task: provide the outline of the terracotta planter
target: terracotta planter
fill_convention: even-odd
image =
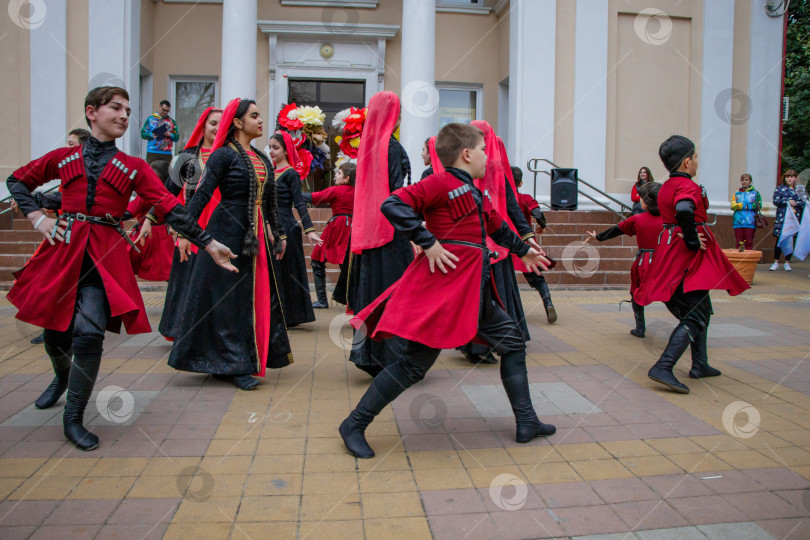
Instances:
[[[752,284],[756,267],[762,257],[762,251],[754,250],[740,252],[736,249],[724,249],[723,251],[733,266],[743,278],[747,281],[749,285]]]

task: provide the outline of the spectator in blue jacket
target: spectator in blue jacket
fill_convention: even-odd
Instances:
[[[753,250],[753,240],[756,229],[756,217],[762,206],[761,194],[752,186],[752,178],[750,174],[744,172],[740,179],[741,186],[738,191],[734,193],[734,198],[731,202],[731,208],[734,212],[733,217],[733,225],[736,243],[735,247],[738,247],[740,243],[744,243],[745,250]]]
[[[154,161],[158,160],[171,161],[172,157],[173,143],[179,140],[179,132],[176,121],[169,116],[171,105],[169,101],[165,100],[160,102],[158,111],[149,116],[142,127],[141,133],[141,137],[148,141],[146,161],[150,164]]]
[[[779,260],[782,253],[778,245],[779,239],[788,209],[789,207],[800,221],[806,202],[796,191],[797,173],[792,169],[785,172],[783,176],[782,182],[775,190],[773,196],[773,203],[777,208],[776,217],[774,223],[773,235],[776,237],[776,244],[774,250],[774,262],[769,270],[774,271],[778,270]],[[784,271],[791,271],[791,267],[789,263],[792,255],[785,255]]]

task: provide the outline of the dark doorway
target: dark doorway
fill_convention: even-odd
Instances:
[[[306,192],[323,190],[330,186],[334,171],[334,165],[339,149],[334,137],[340,134],[338,130],[332,126],[332,120],[339,111],[352,107],[365,107],[365,81],[294,79],[288,81],[288,103],[295,103],[299,106],[319,106],[325,114],[324,128],[328,136],[327,142],[330,148],[330,159],[323,171],[312,171],[302,185],[302,189]]]

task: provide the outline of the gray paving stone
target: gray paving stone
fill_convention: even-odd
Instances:
[[[530,392],[536,412],[541,416],[571,414],[598,413],[604,412],[590,401],[564,382],[554,382],[550,383],[530,383]],[[509,404],[506,394],[501,385],[462,385],[461,388],[467,397],[473,404],[482,417],[488,418],[511,417],[513,413]]]
[[[103,406],[97,399],[99,392],[93,393],[87,407],[84,419],[86,425],[100,426],[105,425],[109,426],[120,425],[124,426],[133,424],[140,415],[160,393],[159,391],[127,391],[132,397],[132,414],[123,421],[116,421],[116,414],[122,414],[121,408],[125,405],[120,398],[114,398],[109,405],[110,409],[109,420],[100,414],[99,406]],[[0,427],[21,426],[29,427],[52,426],[62,425],[62,415],[64,407],[59,405],[43,410],[37,409],[33,403],[1,423]],[[119,419],[127,415],[123,414]]]
[[[593,535],[571,537],[575,540],[637,540],[639,537],[635,534],[631,532],[626,533],[621,533],[607,534]],[[704,540],[702,537],[700,540]]]
[[[735,323],[713,323],[709,325],[709,337],[718,338],[745,337],[766,336],[770,336],[773,334]]]
[[[736,523],[727,523],[697,526],[699,530],[712,540],[774,540],[774,537],[768,533],[758,525],[752,522],[740,522]]]
[[[681,527],[668,529],[664,529],[641,531],[635,533],[639,540],[705,540],[705,536],[695,527]]]

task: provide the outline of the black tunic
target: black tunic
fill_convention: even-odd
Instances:
[[[215,189],[219,187],[222,199],[211,217],[206,231],[239,256],[231,262],[239,269],[238,273],[230,272],[216,265],[211,257],[197,257],[191,275],[194,294],[187,294],[183,306],[178,335],[169,359],[169,365],[180,370],[225,375],[253,374],[259,372],[253,308],[255,298],[254,279],[254,267],[256,258],[242,255],[245,234],[249,223],[249,198],[251,181],[246,163],[240,154],[227,145],[212,153],[208,160],[203,178],[187,209],[196,220],[209,201]],[[266,250],[269,265],[271,297],[271,339],[266,363],[268,368],[283,368],[293,360],[275,280],[279,272],[271,246],[266,242],[258,248]],[[280,230],[275,195],[275,184],[269,159],[257,152],[264,163],[267,173],[262,199],[262,213],[275,235]]]
[[[395,229],[392,241],[378,248],[364,250],[361,255],[353,254],[350,259],[348,273],[348,307],[354,313],[358,313],[401,277],[408,266],[414,259],[413,250],[407,237]],[[396,337],[377,342],[368,339],[351,351],[350,359],[357,367],[374,375],[380,371],[389,363],[395,362],[400,355],[404,342],[401,338]],[[406,179],[410,180],[410,166],[406,152],[396,139],[390,138],[388,150],[389,188],[391,192],[404,186]],[[363,197],[361,192],[357,197]]]
[[[280,265],[281,270],[280,281],[283,305],[288,326],[295,326],[303,323],[315,321],[307,275],[306,261],[303,248],[302,229],[293,214],[293,206],[296,210],[304,226],[303,233],[313,232],[314,228],[308,213],[307,205],[302,196],[300,175],[291,167],[281,173],[276,180],[279,216],[282,227],[287,237],[286,251]]]

